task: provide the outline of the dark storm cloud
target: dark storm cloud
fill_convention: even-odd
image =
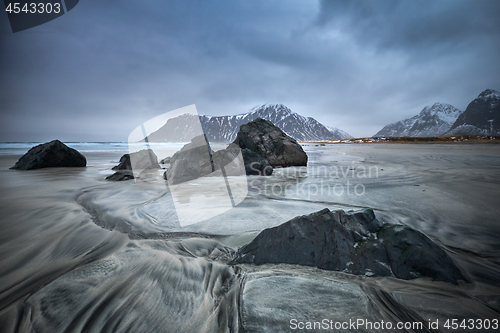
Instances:
[[[65,140],[126,140],[129,132],[139,124],[159,114],[191,104],[196,104],[199,112],[207,114],[227,114],[244,112],[259,103],[279,102],[306,116],[312,116],[326,124],[339,127],[356,136],[372,135],[384,125],[417,114],[424,106],[441,101],[462,109],[485,88],[500,89],[498,78],[499,36],[498,1],[275,1],[82,1],[70,13],[42,26],[15,34],[10,33],[6,17],[2,18],[0,102],[2,109],[1,141],[47,140],[53,138]]]
[[[320,2],[319,11],[315,24],[322,31],[337,31],[350,36],[351,41],[360,46],[359,54],[371,55],[366,58],[369,69],[379,80],[376,88],[369,87],[369,91],[363,89],[363,83],[356,81],[361,89],[369,94],[372,101],[382,98],[388,98],[393,105],[386,103],[373,111],[381,120],[394,121],[416,114],[423,106],[439,101],[453,104],[463,110],[471,99],[488,86],[499,90],[500,82],[498,78],[500,66],[496,59],[500,54],[500,20],[498,14],[500,10],[500,1],[371,1],[367,0],[353,1],[331,1],[325,0]]]
[[[500,20],[498,16],[500,9],[500,2],[491,0],[483,1],[425,1],[421,0],[409,1],[390,0],[384,1],[361,0],[353,1],[337,1],[321,0],[320,5],[320,11],[317,21],[318,25],[325,26],[339,22],[343,29],[349,29],[358,39],[364,43],[376,44],[379,48],[398,48],[406,51],[411,50],[424,51],[429,47],[446,47],[464,43],[472,39],[498,37],[500,33]]]

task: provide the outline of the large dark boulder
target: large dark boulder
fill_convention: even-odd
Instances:
[[[252,151],[246,148],[242,148],[241,151],[245,166],[245,171],[247,175],[257,175],[270,176],[273,172],[273,168],[270,164],[268,160],[267,160],[259,154]]]
[[[251,263],[255,264],[274,263],[285,263],[312,266],[327,270],[340,271],[358,275],[395,276],[402,279],[413,279],[421,277],[428,277],[434,280],[450,282],[456,284],[458,280],[466,280],[459,269],[442,248],[421,233],[406,226],[382,224],[375,216],[373,210],[368,209],[352,212],[323,210],[307,215],[297,217],[279,226],[263,230],[251,243],[239,249],[237,257],[232,263]]]
[[[260,118],[258,118],[248,123],[240,126],[240,129],[234,142],[241,148],[246,148],[259,154],[267,160],[268,160],[271,166],[276,167],[303,166],[307,166],[307,156],[298,142],[268,121]]]
[[[437,245],[422,233],[406,226],[393,225],[383,228],[378,234],[378,236],[385,247],[391,268],[395,276],[407,280],[425,276],[430,277],[434,280],[451,282],[456,283],[457,279],[465,280],[458,268],[442,248]]]
[[[132,179],[134,179],[133,169],[139,172],[143,170],[154,169],[159,169],[158,159],[155,153],[150,149],[144,149],[139,151],[128,154],[124,154],[119,160],[119,164],[113,167],[112,170],[117,171],[112,175],[106,177],[105,180],[116,181],[122,181]]]
[[[214,169],[217,170],[224,166],[225,168],[226,175],[243,175],[243,169],[246,175],[261,175],[268,176],[273,173],[273,168],[267,160],[260,155],[246,148],[241,148],[232,142],[226,149],[217,151],[213,153]],[[244,167],[239,164],[238,156],[240,152],[243,159]],[[232,163],[229,168],[225,167],[230,163]]]
[[[167,179],[170,184],[176,184],[184,182],[208,175],[214,171],[214,168],[211,149],[205,135],[204,134],[191,138],[191,142],[185,145],[170,158],[170,166],[164,174],[165,179]]]
[[[28,170],[51,167],[86,167],[86,158],[76,150],[67,146],[59,140],[54,140],[50,142],[38,145],[32,148],[24,155],[23,155],[11,169]]]
[[[246,174],[249,175],[272,175],[273,169],[267,160],[260,155],[248,149],[242,148],[233,143],[226,148],[213,153],[205,135],[201,135],[194,138],[171,157],[166,158],[161,162],[167,162],[171,165],[164,174],[165,179],[171,184],[176,184],[206,176],[238,176]],[[243,162],[239,157],[240,152],[243,159]]]
[[[212,151],[204,133],[195,137],[189,143],[184,146],[170,158],[170,166],[164,174],[165,179],[168,180],[169,184],[177,184],[205,176],[214,171],[214,167],[212,157]]]

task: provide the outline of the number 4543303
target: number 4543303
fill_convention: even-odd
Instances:
[[[57,3],[51,4],[53,3],[26,3],[21,7],[21,3],[9,3],[6,9],[7,12],[16,14],[21,12],[28,13],[40,13],[38,14],[48,13],[46,14],[54,13],[58,14],[61,10],[61,4]]]
[[[465,319],[461,320],[455,319],[448,319],[443,326],[447,329],[451,329],[455,330],[459,329],[467,329],[474,330],[481,329],[490,330],[488,329],[497,330],[499,327],[499,319]]]

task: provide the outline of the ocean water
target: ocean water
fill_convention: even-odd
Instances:
[[[144,143],[114,142],[64,142],[69,147],[75,149],[82,153],[110,152],[121,153],[125,154],[126,153],[135,151],[146,148]],[[0,155],[23,155],[30,149],[35,146],[44,143],[42,142],[33,142],[11,143],[4,143],[0,143]],[[170,143],[148,143],[147,146],[154,150],[163,151],[176,151],[182,148],[187,142],[180,142],[174,143],[168,142]],[[210,143],[214,150],[223,149],[228,144],[222,143]]]
[[[87,157],[87,168],[51,168],[27,171],[9,170],[19,157],[36,143],[9,143],[0,145],[0,325],[3,332],[289,332],[291,319],[304,322],[327,319],[337,322],[362,319],[373,322],[439,322],[439,329],[407,329],[416,332],[449,331],[443,327],[448,319],[494,320],[500,318],[500,206],[500,149],[497,145],[445,144],[400,145],[395,144],[303,146],[309,157],[308,167],[276,169],[271,177],[251,176],[246,179],[248,194],[237,206],[194,224],[180,225],[169,187],[161,179],[162,170],[145,182],[110,182],[105,179],[122,154],[129,151],[128,143],[68,143]],[[380,220],[388,223],[405,224],[421,231],[443,247],[471,282],[457,285],[420,279],[408,281],[390,277],[357,276],[296,265],[227,265],[237,248],[251,241],[261,230],[281,224],[292,218],[325,208],[350,210],[371,207]],[[351,331],[384,332],[389,330],[362,327]],[[203,217],[211,207],[205,206],[194,210]],[[160,147],[172,151],[183,145]]]
[[[64,142],[67,146],[75,149],[82,153],[105,152],[116,152],[129,153],[127,152],[143,148],[144,144],[123,142]],[[19,155],[24,154],[31,148],[44,142],[23,142],[21,143],[0,143],[0,155]],[[179,150],[185,143],[168,143],[164,144],[160,143],[150,143],[151,148],[154,149]]]

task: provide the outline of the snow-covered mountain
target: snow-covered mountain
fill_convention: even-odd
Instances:
[[[446,134],[449,135],[500,135],[500,92],[490,89],[484,91],[468,105],[466,109],[457,119]]]
[[[404,136],[417,137],[425,137],[438,136],[442,135],[448,131],[462,113],[462,111],[448,104],[436,103],[434,105],[425,107],[419,114],[411,118],[386,125],[386,126],[374,135],[376,137],[384,136],[393,137],[400,137]]]
[[[328,130],[333,133],[337,140],[338,139],[342,139],[353,138],[350,134],[335,127],[330,126],[326,126]]]
[[[186,129],[196,128],[196,121],[198,116],[204,132],[207,136],[208,140],[214,142],[230,142],[235,139],[240,126],[257,118],[265,119],[270,121],[289,135],[297,140],[302,140],[306,141],[315,140],[329,140],[342,139],[346,137],[352,137],[346,133],[335,128],[329,129],[311,117],[305,117],[293,112],[288,108],[281,104],[265,104],[251,109],[248,113],[228,116],[211,116],[203,115],[197,116],[189,114],[185,114],[168,120],[166,124],[159,129],[148,136],[148,140],[152,142],[170,141],[175,142],[181,142],[188,141],[192,138],[192,134]]]

